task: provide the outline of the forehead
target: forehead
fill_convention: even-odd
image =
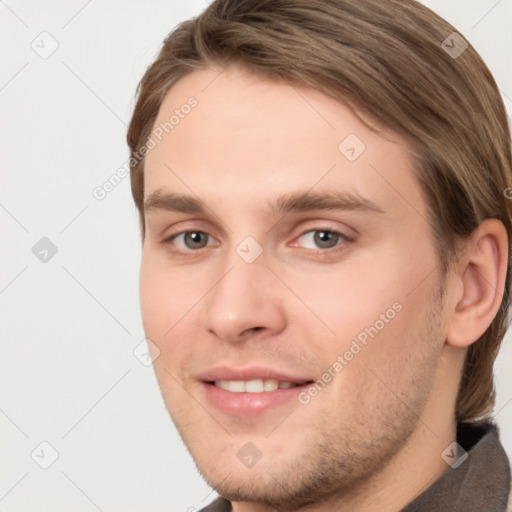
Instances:
[[[346,106],[314,89],[285,82],[264,80],[235,66],[224,69],[208,69],[191,72],[172,87],[161,106],[152,131],[160,130],[159,137],[152,136],[156,144],[145,158],[145,197],[158,190],[196,195],[205,200],[218,201],[238,201],[239,206],[265,199],[284,191],[307,190],[323,191],[332,189],[379,198],[380,203],[400,206],[402,210],[424,210],[421,192],[413,174],[407,145],[400,137],[378,126],[385,138],[371,130]]]

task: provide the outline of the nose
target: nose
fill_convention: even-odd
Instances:
[[[255,332],[259,332],[263,335],[277,334],[285,328],[286,322],[284,306],[278,281],[273,274],[260,259],[252,263],[247,263],[235,255],[225,269],[224,274],[218,279],[211,292],[205,297],[204,308],[204,325],[207,331],[226,342],[234,343],[241,342]]]

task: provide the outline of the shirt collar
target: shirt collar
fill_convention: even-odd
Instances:
[[[466,423],[460,422],[457,426],[457,442],[467,454],[467,458],[458,465],[456,461],[452,462],[452,467],[431,486],[400,512],[430,512],[434,510],[448,512],[480,512],[484,511],[507,512],[507,504],[509,496],[511,479],[509,462],[506,454],[500,442],[497,427],[490,423]],[[231,512],[231,505],[229,501],[220,497],[201,512]],[[463,460],[458,453],[458,461]]]
[[[452,463],[452,467],[430,487],[402,510],[402,512],[418,512],[438,510],[473,512],[489,511],[506,512],[508,498],[510,490],[510,465],[506,454],[499,440],[497,427],[490,423],[482,423],[474,424],[460,422],[457,427],[457,442],[467,453],[467,458],[459,465]]]

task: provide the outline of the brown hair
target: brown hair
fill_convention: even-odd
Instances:
[[[281,79],[310,86],[371,117],[407,139],[415,161],[415,172],[425,194],[443,277],[455,257],[458,242],[467,238],[485,218],[497,218],[503,223],[511,240],[511,206],[505,191],[510,190],[512,162],[509,130],[505,108],[492,74],[471,45],[459,55],[449,50],[465,49],[465,41],[452,34],[455,29],[432,11],[414,0],[224,0],[215,0],[199,17],[183,22],[167,37],[155,62],[148,68],[137,89],[138,97],[127,136],[130,152],[132,194],[139,212],[142,239],[145,235],[143,203],[144,191],[144,160],[139,153],[149,138],[162,101],[171,87],[186,74],[213,64],[224,66],[234,63],[267,79]],[[494,405],[493,364],[506,329],[509,305],[510,255],[501,309],[484,334],[468,350],[456,405],[456,419],[471,421],[488,418]]]

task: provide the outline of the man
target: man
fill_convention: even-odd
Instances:
[[[271,511],[506,511],[511,471],[491,416],[494,399],[492,365],[506,328],[510,282],[511,209],[506,190],[512,190],[510,139],[505,110],[495,82],[479,56],[450,25],[413,0],[216,0],[197,18],[184,22],[168,36],[158,57],[142,79],[128,137],[132,158],[132,193],[140,215],[143,246],[139,294],[145,331],[155,355],[154,366],[168,411],[203,477],[221,496],[204,511],[264,512]]]

